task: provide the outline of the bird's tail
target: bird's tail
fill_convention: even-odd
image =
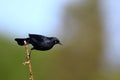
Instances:
[[[26,43],[29,44],[29,38],[15,38],[15,41],[17,41],[18,45],[23,46],[24,45],[24,41],[28,42]]]

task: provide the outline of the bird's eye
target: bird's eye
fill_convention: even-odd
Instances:
[[[55,40],[54,43],[58,43],[59,42]]]

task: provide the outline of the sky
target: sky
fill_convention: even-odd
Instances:
[[[61,23],[61,19],[62,9],[67,0],[0,0],[0,31],[2,32],[6,32],[6,31],[11,34],[16,36],[18,33],[21,36],[26,36],[25,34],[31,33],[35,33],[49,35],[53,35],[54,33],[54,31],[58,30]]]
[[[105,56],[104,54],[107,63],[111,65],[117,66],[119,65],[120,67],[120,0],[102,0],[100,6],[101,4],[101,11],[103,16],[102,17],[103,25],[105,33],[104,36],[104,50]]]

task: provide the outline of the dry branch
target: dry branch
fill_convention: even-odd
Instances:
[[[30,76],[29,80],[34,80],[32,69],[32,65],[30,60],[30,56],[29,52],[28,45],[26,41],[24,41],[24,43],[26,54],[27,61],[26,61],[22,64],[27,65],[28,65]]]

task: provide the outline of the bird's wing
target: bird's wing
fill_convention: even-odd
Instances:
[[[36,41],[40,41],[40,42],[44,41],[44,40],[46,37],[42,35],[34,34],[29,34],[29,36],[32,40],[33,38],[35,42],[36,39]]]

